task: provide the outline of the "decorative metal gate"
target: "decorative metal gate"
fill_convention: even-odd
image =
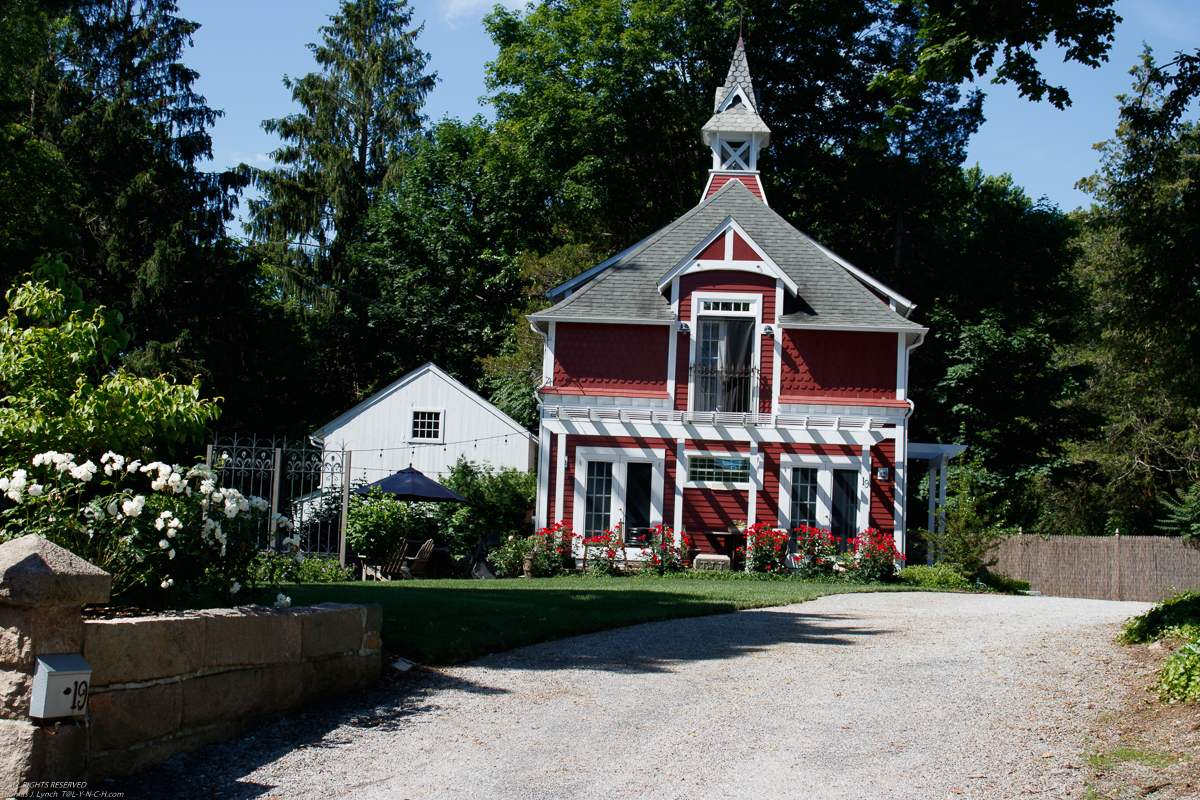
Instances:
[[[218,475],[221,485],[232,487],[246,495],[260,496],[269,501],[272,514],[279,513],[291,520],[300,536],[302,550],[338,557],[345,564],[343,521],[349,498],[348,474],[351,454],[347,451],[332,451],[312,446],[307,440],[290,440],[283,438],[235,437],[218,437],[207,449],[207,462]],[[277,547],[283,535],[273,518],[261,523],[258,542],[260,548]]]

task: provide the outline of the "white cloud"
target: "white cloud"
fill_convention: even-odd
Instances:
[[[495,0],[443,0],[438,5],[444,8],[444,18],[449,27],[457,27],[460,22],[479,20],[497,4]],[[511,9],[525,8],[526,3],[522,0],[501,0],[501,4]]]
[[[253,160],[257,163],[270,162],[272,159],[267,155],[260,153],[256,153]]]

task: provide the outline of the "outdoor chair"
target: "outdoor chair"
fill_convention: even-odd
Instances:
[[[425,577],[425,570],[430,558],[434,544],[434,539],[427,539],[418,550],[416,556],[410,557],[404,559],[405,565],[401,567],[401,574],[404,579],[413,579],[419,577]]]
[[[395,576],[401,576],[408,547],[407,541],[403,544],[389,554],[382,565],[370,565],[365,563],[365,556],[359,555],[358,558],[364,559],[362,580],[388,580],[395,579]]]

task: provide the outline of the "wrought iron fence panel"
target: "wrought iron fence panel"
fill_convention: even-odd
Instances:
[[[262,497],[269,502],[271,510],[289,518],[300,536],[301,550],[337,556],[341,518],[344,453],[314,447],[307,440],[291,441],[285,438],[217,438],[210,446],[210,462],[222,485],[236,489],[245,495]],[[269,520],[261,520],[256,543],[260,548],[279,547],[285,532]]]
[[[714,412],[750,413],[753,388],[757,381],[758,369],[752,366],[730,367],[711,365],[692,365],[691,370],[696,388],[695,411]]]

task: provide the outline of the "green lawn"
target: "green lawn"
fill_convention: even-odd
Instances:
[[[792,604],[826,595],[868,591],[905,591],[909,587],[803,583],[798,581],[706,580],[635,578],[618,579],[573,577],[525,580],[447,580],[293,585],[284,589],[296,606],[325,602],[376,603],[383,605],[383,642],[388,650],[425,665],[448,665],[526,645],[647,622],[732,612],[736,610]]]

